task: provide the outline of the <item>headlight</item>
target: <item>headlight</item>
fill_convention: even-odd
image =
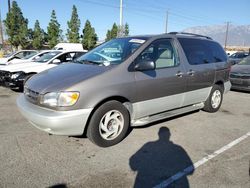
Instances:
[[[79,97],[79,92],[70,92],[66,91],[64,92],[54,92],[48,93],[42,96],[40,102],[41,104],[53,107],[65,107],[74,105],[77,101]]]
[[[12,72],[11,79],[15,79],[20,76],[23,72],[15,72],[17,73],[13,73]]]

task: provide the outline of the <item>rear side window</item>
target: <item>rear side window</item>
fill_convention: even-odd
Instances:
[[[227,57],[226,54],[222,48],[218,43],[211,41],[198,39],[184,38],[180,38],[178,39],[181,45],[188,60],[189,64],[193,65],[206,64],[211,63],[222,62],[227,61]]]

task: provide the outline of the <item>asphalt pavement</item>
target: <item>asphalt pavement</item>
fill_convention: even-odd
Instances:
[[[224,98],[221,108],[218,113],[209,113],[198,111],[162,121],[139,128],[134,128],[122,142],[115,146],[107,148],[100,148],[91,143],[87,138],[50,135],[37,129],[24,119],[17,109],[15,101],[19,94],[6,88],[0,87],[0,187],[108,187],[159,187],[163,186],[174,187],[193,187],[197,188],[210,187],[237,187],[250,188],[250,93],[230,91]]]

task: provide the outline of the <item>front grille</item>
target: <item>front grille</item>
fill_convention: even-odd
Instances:
[[[33,103],[37,104],[39,101],[39,95],[40,97],[39,92],[37,92],[33,90],[32,90],[25,86],[24,89],[24,94],[27,100],[28,100]]]
[[[237,78],[246,79],[250,79],[250,74],[248,73],[231,73],[230,76],[230,78]]]
[[[6,71],[0,71],[0,82],[3,83],[6,81],[10,80],[11,74],[10,72]]]

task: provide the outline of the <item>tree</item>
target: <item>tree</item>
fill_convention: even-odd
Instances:
[[[117,36],[119,37],[128,36],[129,34],[129,26],[127,22],[124,27],[124,25],[120,26],[118,26],[118,31],[117,34],[118,32]]]
[[[67,22],[68,26],[67,33],[66,35],[69,42],[74,43],[79,43],[80,39],[79,33],[80,25],[80,20],[78,16],[77,9],[75,5],[73,5],[71,18],[70,21]]]
[[[47,28],[48,38],[48,43],[50,48],[52,48],[57,44],[58,44],[61,38],[62,29],[61,31],[60,26],[60,25],[57,20],[56,15],[56,14],[55,10],[52,10],[50,22]]]
[[[46,33],[42,28],[42,34],[44,38],[44,43],[48,43],[48,33]]]
[[[28,31],[28,38],[31,42],[33,40],[34,36],[34,34],[33,29],[29,28]]]
[[[129,27],[128,23],[125,24],[124,35],[127,36],[129,35]]]
[[[116,23],[114,23],[111,30],[111,39],[116,38],[118,34],[118,25],[117,27]]]
[[[32,46],[36,49],[41,49],[43,45],[44,41],[44,39],[43,32],[41,28],[38,20],[36,20],[33,33],[33,37]]]
[[[117,27],[116,23],[114,23],[111,30],[108,30],[107,32],[105,41],[108,41],[112,39],[117,37],[118,35],[118,25]]]
[[[4,21],[5,26],[6,28],[6,32],[9,38],[8,41],[9,39],[10,44],[14,46],[17,49],[19,45],[23,48],[27,47],[28,43],[28,19],[23,18],[23,14],[16,1],[12,1],[12,6],[10,10],[7,14],[6,18]]]
[[[107,32],[105,41],[108,41],[112,39],[111,36],[111,31],[109,29]]]
[[[83,41],[82,39],[83,48],[89,50],[95,47],[96,43],[98,39],[96,32],[95,34],[95,30],[91,25],[91,24],[89,20],[87,20],[84,27],[83,32]]]

